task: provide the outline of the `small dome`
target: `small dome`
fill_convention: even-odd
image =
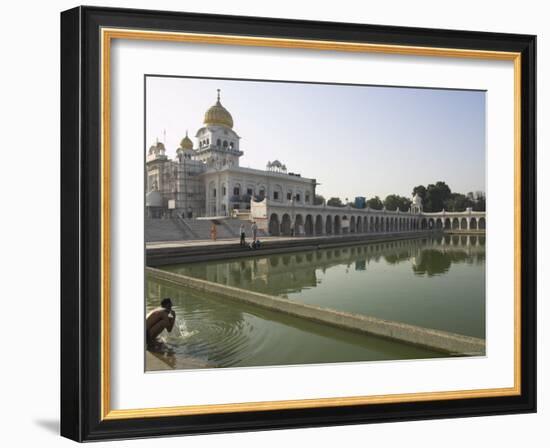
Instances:
[[[157,154],[161,152],[165,151],[165,147],[163,143],[157,140],[157,142],[149,148],[149,154],[153,154],[153,153]]]
[[[192,140],[188,137],[188,134],[186,130],[186,136],[182,139],[180,143],[180,147],[183,149],[193,149],[193,144]]]
[[[412,200],[412,203],[415,205],[421,206],[422,205],[422,201],[421,197],[417,194],[415,194]]]
[[[218,95],[216,104],[210,107],[206,112],[204,116],[204,124],[211,125],[222,125],[231,128],[233,127],[233,120],[231,115],[222,105],[220,101],[220,91],[218,88]]]

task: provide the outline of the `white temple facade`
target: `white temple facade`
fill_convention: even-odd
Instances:
[[[282,205],[291,202],[297,205],[312,205],[315,197],[316,180],[287,171],[286,166],[279,161],[267,162],[265,170],[240,167],[240,157],[244,154],[240,147],[240,137],[233,128],[233,118],[227,109],[221,104],[219,89],[216,103],[206,111],[202,126],[195,135],[198,144],[194,145],[188,134],[183,138],[177,151],[177,160],[171,160],[165,155],[166,150],[162,142],[158,142],[149,149],[147,156],[147,183],[146,206],[148,217],[161,217],[176,214],[183,217],[210,217],[231,215],[234,210],[248,210],[252,199],[259,200],[266,198]]]
[[[217,100],[205,113],[202,126],[195,134],[197,145],[186,135],[181,141],[174,160],[168,159],[164,144],[158,141],[148,149],[146,165],[147,176],[146,213],[149,218],[173,217],[188,218],[218,218],[239,215],[255,221],[260,229],[273,236],[284,235],[334,235],[348,233],[376,233],[413,232],[425,230],[484,231],[486,214],[468,209],[463,212],[448,212],[426,213],[423,209],[421,197],[417,194],[412,198],[411,207],[408,211],[362,208],[329,206],[325,203],[315,205],[316,179],[303,177],[299,174],[289,172],[285,164],[278,160],[267,161],[265,169],[257,169],[240,166],[240,159],[244,153],[240,147],[240,137],[233,128],[234,124],[231,114],[221,103],[219,89]]]

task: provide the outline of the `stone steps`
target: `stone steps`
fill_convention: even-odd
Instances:
[[[176,218],[171,218],[159,219],[147,218],[145,222],[145,236],[146,242],[174,241],[187,240],[209,240],[211,237],[211,221],[207,220]],[[252,238],[251,223],[237,219],[230,219],[220,220],[217,226],[217,239],[240,238],[239,230],[242,223],[246,224],[245,225],[247,241]],[[264,231],[257,231],[260,238],[267,236]]]

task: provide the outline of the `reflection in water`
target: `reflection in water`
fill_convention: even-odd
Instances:
[[[485,236],[445,235],[432,238],[373,243],[341,248],[262,256],[170,266],[165,269],[227,285],[288,298],[297,301],[350,312],[366,314],[388,319],[484,338],[485,334]]]
[[[170,334],[165,332],[161,335],[165,342],[165,353],[153,354],[164,362],[159,365],[174,368],[287,365],[298,364],[428,358],[443,356],[438,353],[407,345],[343,330],[251,306],[224,298],[172,285],[147,277],[147,311],[155,307],[163,297],[172,297],[178,321],[184,323],[184,332],[174,331]]]

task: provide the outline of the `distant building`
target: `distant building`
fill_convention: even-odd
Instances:
[[[147,183],[146,206],[148,217],[160,217],[175,214],[185,217],[214,216],[228,216],[235,210],[249,210],[251,199],[261,200],[265,198],[276,203],[285,204],[291,202],[297,206],[304,205],[312,205],[315,197],[316,180],[287,171],[286,166],[279,161],[267,162],[265,170],[240,167],[239,160],[243,153],[240,149],[240,137],[233,128],[234,123],[231,114],[221,103],[219,89],[216,103],[205,112],[203,126],[195,134],[198,143],[196,147],[187,135],[183,138],[177,151],[177,160],[172,160],[166,157],[164,143],[158,142],[150,148],[147,155]]]
[[[232,216],[241,212],[246,212],[238,217],[255,221],[260,229],[271,235],[297,236],[332,235],[351,233],[397,233],[430,230],[461,231],[485,231],[486,212],[475,212],[470,208],[463,212],[448,212],[444,210],[434,213],[423,212],[422,200],[419,195],[413,196],[410,210],[376,210],[366,207],[366,197],[355,197],[355,208],[349,204],[339,207],[314,203],[317,183],[316,179],[303,177],[299,174],[289,172],[286,166],[278,160],[268,161],[264,170],[240,167],[240,157],[244,154],[240,147],[240,137],[233,128],[234,124],[231,114],[221,103],[218,89],[217,102],[204,113],[203,125],[195,134],[196,146],[186,133],[176,152],[176,159],[172,160],[167,157],[165,145],[158,141],[148,149],[146,161],[146,213],[148,218],[177,217],[190,218]]]

